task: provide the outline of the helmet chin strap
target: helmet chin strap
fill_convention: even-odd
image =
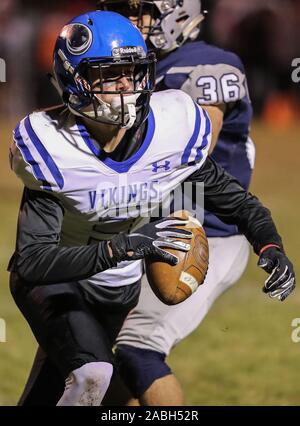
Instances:
[[[139,95],[133,94],[134,95],[123,96],[123,104],[124,112],[125,124],[121,127],[125,129],[128,129],[132,127],[136,119],[136,101]],[[122,113],[122,105],[121,96],[117,96],[112,99],[111,105],[111,109],[114,111],[118,112],[118,116],[119,118]]]

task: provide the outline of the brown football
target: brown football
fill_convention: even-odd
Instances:
[[[178,228],[190,230],[193,234],[192,240],[184,239],[179,240],[190,244],[192,248],[187,252],[171,249],[165,249],[179,257],[179,263],[173,266],[161,261],[153,261],[146,258],[146,273],[148,281],[153,291],[160,300],[166,304],[171,305],[177,304],[185,300],[204,282],[208,267],[209,251],[207,238],[204,230],[199,221],[191,216],[186,211],[174,212],[174,216],[184,217],[189,219],[189,223],[184,226],[178,226]]]

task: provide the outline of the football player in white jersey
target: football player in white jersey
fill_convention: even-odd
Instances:
[[[51,405],[100,405],[108,386],[113,372],[112,345],[128,312],[137,302],[142,271],[141,259],[149,256],[175,264],[178,259],[163,249],[169,247],[188,250],[189,246],[181,243],[180,238],[190,238],[189,231],[176,229],[176,225],[186,223],[178,218],[159,219],[141,226],[142,219],[148,222],[152,207],[163,203],[170,194],[186,182],[204,183],[205,207],[227,223],[236,224],[252,245],[266,271],[271,274],[264,287],[264,291],[283,300],[294,290],[295,279],[292,265],[284,253],[282,242],[268,210],[208,156],[211,137],[211,123],[207,113],[182,91],[172,90],[152,95],[155,57],[147,49],[140,31],[128,20],[117,13],[96,11],[77,16],[63,28],[58,38],[54,52],[54,84],[65,102],[63,107],[30,114],[16,126],[11,152],[11,166],[25,186],[19,217],[16,249],[10,263],[12,294],[46,356],[37,375],[29,384],[29,392],[38,392],[39,374],[45,378],[43,367],[48,363],[51,380],[57,379],[55,393],[47,381],[44,395]],[[33,398],[32,405],[46,404]]]
[[[170,89],[180,89],[187,93],[200,105],[204,105],[213,120],[214,135],[210,150],[212,157],[226,170],[236,177],[244,188],[248,190],[254,162],[255,149],[249,136],[252,108],[247,87],[247,82],[243,65],[237,55],[198,40],[200,23],[205,19],[200,0],[167,1],[147,0],[100,0],[97,5],[104,10],[112,10],[125,15],[139,27],[149,45],[156,50],[159,58],[156,71],[157,90]],[[213,215],[206,212],[204,224],[209,243],[210,253],[210,264],[208,274],[204,285],[184,303],[171,308],[159,301],[151,291],[144,274],[142,282],[142,289],[138,304],[129,314],[117,339],[117,357],[122,375],[133,395],[146,405],[182,405],[184,401],[182,389],[165,361],[171,349],[192,332],[202,322],[215,300],[239,279],[246,268],[249,252],[249,246],[244,236],[239,233],[236,227],[223,223]],[[138,402],[130,400],[129,404]],[[120,385],[116,388],[120,393]]]

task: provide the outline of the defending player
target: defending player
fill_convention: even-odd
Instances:
[[[249,130],[252,113],[244,67],[237,55],[197,40],[199,33],[199,25],[204,18],[200,0],[160,1],[100,0],[99,7],[103,9],[114,10],[129,17],[141,30],[151,47],[156,49],[158,57],[156,80],[157,84],[156,90],[173,89],[180,89],[189,94],[200,105],[204,105],[213,118],[213,151],[211,156],[226,170],[238,179],[244,188],[248,189],[254,164],[255,148],[249,136]],[[183,405],[183,394],[178,382],[165,362],[165,358],[173,347],[190,334],[202,321],[216,299],[239,279],[246,268],[249,252],[247,240],[241,235],[236,226],[226,224],[210,213],[206,212],[204,226],[209,239],[210,257],[210,265],[205,284],[185,302],[170,309],[154,296],[144,276],[142,283],[142,289],[138,305],[128,316],[118,337],[118,358],[123,376],[133,395],[146,405]]]
[[[162,202],[164,197],[185,181],[204,182],[206,207],[226,222],[238,225],[262,259],[266,259],[266,267],[271,276],[264,290],[284,298],[294,289],[295,281],[292,265],[283,252],[282,242],[268,211],[207,155],[211,136],[211,124],[206,112],[181,91],[168,91],[154,94],[151,100],[154,58],[147,50],[140,32],[125,18],[111,12],[89,12],[76,18],[63,28],[57,42],[54,54],[55,83],[67,108],[61,108],[30,114],[16,127],[11,154],[12,167],[26,185],[20,212],[16,251],[10,264],[12,294],[59,377],[67,381],[58,405],[99,405],[110,381],[112,370],[111,346],[124,318],[137,299],[142,270],[140,259],[147,255],[159,257],[171,263],[177,261],[162,248],[177,245],[175,238],[190,236],[186,231],[173,230],[178,220],[164,219],[145,225],[137,232],[132,232],[141,220],[142,207],[150,208],[151,201]]]

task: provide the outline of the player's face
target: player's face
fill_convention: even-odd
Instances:
[[[91,74],[91,82],[92,80],[91,88],[95,93],[96,98],[110,104],[112,100],[115,96],[120,96],[116,94],[122,92],[124,96],[130,95],[134,89],[134,80],[133,76],[134,66],[132,65],[122,65],[118,66],[101,66],[101,78],[99,74],[99,69],[92,69]],[[101,93],[101,94],[96,91],[113,92],[117,92],[115,93]]]

